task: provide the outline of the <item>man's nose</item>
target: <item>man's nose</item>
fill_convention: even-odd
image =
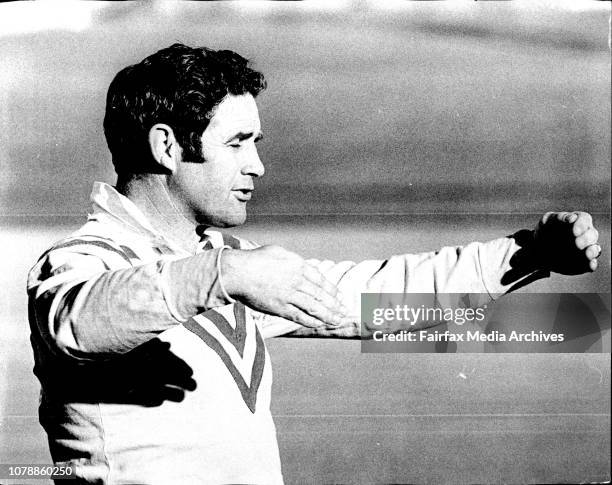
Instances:
[[[247,154],[245,162],[243,166],[242,173],[245,175],[249,175],[257,177],[263,176],[265,172],[264,166],[259,157],[257,149],[254,145],[251,150]]]

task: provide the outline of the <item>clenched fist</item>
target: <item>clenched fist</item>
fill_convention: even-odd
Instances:
[[[539,265],[544,269],[566,275],[575,275],[596,270],[598,264],[597,259],[601,253],[601,247],[598,243],[598,231],[594,228],[591,216],[584,212],[548,212],[541,219],[534,232],[534,243]]]
[[[341,324],[345,316],[343,307],[338,298],[338,289],[323,276],[317,268],[308,263],[298,255],[277,246],[265,246],[252,250],[227,250],[223,253],[221,267],[225,289],[229,295],[256,310],[288,319],[307,327],[320,327],[326,325],[336,326]]]

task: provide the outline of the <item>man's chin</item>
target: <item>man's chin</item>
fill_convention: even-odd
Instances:
[[[246,212],[239,214],[229,214],[224,216],[218,217],[211,217],[207,215],[196,216],[196,221],[198,225],[205,225],[211,227],[223,228],[227,228],[239,226],[245,223],[247,218]]]

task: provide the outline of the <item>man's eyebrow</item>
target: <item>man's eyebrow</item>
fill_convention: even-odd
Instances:
[[[250,138],[254,136],[255,138],[255,142],[259,141],[264,138],[263,137],[263,133],[260,131],[256,133],[254,132],[239,132],[233,135],[226,140],[226,144],[227,143],[234,140],[242,141]]]

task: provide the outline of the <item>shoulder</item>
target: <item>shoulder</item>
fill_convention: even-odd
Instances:
[[[42,256],[60,251],[73,253],[86,254],[96,256],[103,260],[108,262],[112,267],[126,265],[131,266],[133,263],[132,259],[137,259],[136,252],[134,249],[135,244],[123,237],[121,231],[100,223],[96,220],[90,220],[80,228],[68,236],[52,245]]]
[[[131,245],[127,245],[113,235],[112,231],[105,230],[97,221],[89,221],[83,226],[64,238],[54,243],[42,253],[30,271],[28,277],[28,289],[37,286],[40,282],[61,274],[68,278],[68,273],[89,274],[98,273],[114,269],[120,269],[132,267],[138,259]]]

